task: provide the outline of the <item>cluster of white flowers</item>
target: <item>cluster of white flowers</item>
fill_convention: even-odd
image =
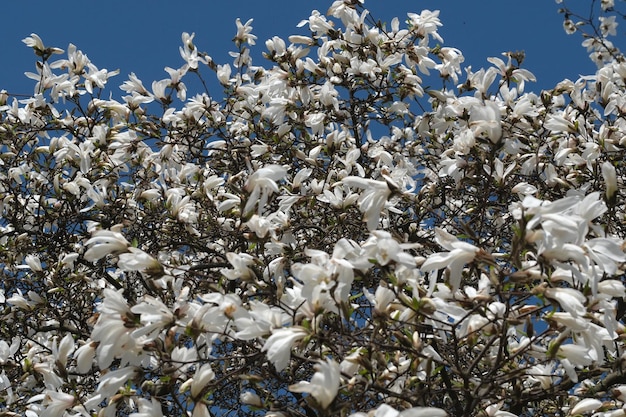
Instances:
[[[520,66],[524,57],[514,53],[489,60],[489,69],[462,68],[463,53],[441,44],[439,13],[427,10],[384,24],[372,19],[359,1],[339,0],[325,14],[315,11],[299,25],[304,34],[266,40],[268,66],[252,65],[252,21],[238,22],[232,63],[217,64],[196,46],[194,34],[182,35],[182,67],[165,69],[169,77],[147,86],[132,73],[120,87],[125,95],[119,100],[107,91],[113,72],[99,69],[72,44],[65,59],[34,34],[23,41],[39,56],[34,96],[23,100],[0,94],[0,249],[3,253],[0,292],[0,413],[33,416],[150,416],[173,415],[327,416],[564,415],[626,416],[625,286],[626,66],[605,38],[615,35],[615,17],[602,15],[597,36],[584,40],[600,66],[596,74],[539,93],[525,92],[534,75]],[[224,97],[190,92],[182,79],[209,71]],[[614,2],[602,1],[601,10],[611,12]],[[573,32],[579,26],[567,19],[566,29]]]
[[[563,28],[567,34],[573,34],[580,31],[585,39],[582,44],[586,49],[589,54],[590,59],[600,68],[606,64],[616,60],[623,60],[623,55],[620,49],[608,38],[617,36],[617,32],[618,23],[616,19],[625,17],[624,13],[615,7],[615,0],[600,0],[600,8],[596,7],[597,2],[593,2],[591,9],[593,12],[588,16],[578,11],[580,7],[584,7],[587,5],[575,4],[573,8],[569,6],[570,1],[564,0],[556,0],[556,3],[562,5],[559,11],[564,17]]]

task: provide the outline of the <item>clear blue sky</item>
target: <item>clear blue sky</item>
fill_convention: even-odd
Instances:
[[[183,63],[178,51],[183,31],[196,33],[195,43],[200,50],[208,52],[216,63],[232,62],[227,53],[235,47],[230,41],[235,33],[234,21],[238,16],[244,21],[254,17],[254,32],[258,37],[255,56],[265,49],[264,40],[274,35],[286,38],[293,33],[306,33],[306,28],[296,28],[297,22],[308,17],[313,7],[325,12],[332,1],[275,0],[199,1],[174,2],[162,0],[132,0],[122,1],[64,0],[57,2],[34,0],[29,2],[11,1],[3,2],[0,51],[3,63],[0,67],[0,88],[13,93],[32,94],[34,81],[26,79],[23,73],[34,69],[35,55],[20,41],[32,32],[39,34],[46,45],[67,48],[68,43],[75,43],[99,68],[120,69],[120,74],[112,80],[116,86],[121,84],[130,72],[135,72],[148,86],[153,80],[165,78],[164,66],[179,67]],[[447,46],[457,47],[463,51],[467,63],[475,69],[488,65],[486,58],[506,51],[525,50],[527,58],[524,66],[537,75],[538,82],[526,89],[538,90],[551,87],[564,78],[576,79],[579,75],[592,73],[595,68],[580,45],[581,39],[578,35],[567,36],[561,28],[562,19],[553,0],[369,0],[364,3],[377,19],[388,22],[396,15],[403,21],[407,12],[418,12],[423,9],[441,10],[440,17],[444,25],[440,32]]]

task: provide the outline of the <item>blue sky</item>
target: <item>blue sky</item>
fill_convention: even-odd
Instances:
[[[21,39],[34,32],[40,35],[47,46],[66,48],[70,41],[86,53],[98,68],[120,69],[120,73],[112,82],[119,86],[130,72],[135,72],[148,86],[152,81],[166,77],[164,66],[177,67],[183,64],[178,51],[183,31],[196,33],[195,43],[200,50],[208,52],[216,63],[232,62],[227,53],[235,47],[231,42],[235,32],[235,20],[238,16],[244,21],[254,17],[254,32],[258,37],[255,57],[265,50],[264,40],[275,35],[285,38],[293,33],[306,33],[306,28],[296,28],[297,22],[308,17],[313,7],[325,12],[332,1],[275,0],[271,1],[247,0],[217,2],[201,1],[188,1],[177,4],[166,0],[94,1],[63,0],[58,2],[35,0],[30,2],[10,1],[3,4],[3,23],[0,27],[0,53],[4,60],[0,68],[0,88],[16,94],[32,94],[34,81],[26,79],[23,73],[34,69],[35,57],[31,50],[22,44]],[[423,9],[441,10],[440,17],[444,25],[440,32],[446,45],[459,48],[473,69],[488,65],[486,58],[507,51],[525,50],[527,58],[524,66],[537,76],[539,82],[526,88],[532,90],[550,88],[564,78],[576,79],[579,75],[592,73],[595,68],[580,45],[581,38],[577,35],[567,36],[561,28],[562,18],[557,12],[558,7],[553,0],[369,0],[364,3],[376,19],[389,22],[396,15],[403,21],[407,12],[418,12]]]

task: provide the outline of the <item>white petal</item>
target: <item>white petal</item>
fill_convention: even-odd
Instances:
[[[415,408],[408,409],[401,412],[399,416],[402,417],[446,417],[449,415],[443,410],[438,408],[430,407],[413,407]]]
[[[573,415],[582,414],[590,411],[594,411],[602,405],[602,401],[592,398],[586,398],[579,402],[571,409],[570,414]]]

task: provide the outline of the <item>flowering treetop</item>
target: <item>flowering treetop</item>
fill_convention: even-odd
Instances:
[[[585,39],[599,65],[598,73],[536,93],[525,91],[535,76],[523,67],[522,53],[490,58],[489,68],[463,68],[463,54],[440,38],[438,12],[426,10],[383,24],[371,17],[360,1],[335,1],[326,14],[315,11],[299,24],[304,34],[266,40],[265,66],[253,64],[250,53],[257,40],[250,22],[238,21],[232,63],[218,64],[196,46],[193,33],[182,35],[182,68],[166,68],[169,77],[146,85],[132,73],[120,87],[125,95],[117,101],[108,89],[113,72],[98,68],[72,44],[65,51],[47,46],[35,33],[23,40],[37,55],[34,96],[22,100],[3,93],[0,111],[0,247],[3,255],[0,338],[0,407],[10,415],[77,416],[241,415],[260,416],[438,416],[625,415],[626,381],[622,372],[624,322],[624,174],[626,63],[607,38],[614,34],[616,22],[603,14],[599,33]],[[211,72],[223,88],[223,96],[189,92],[183,80]],[[580,27],[565,8],[566,28]],[[614,9],[603,0],[601,9],[609,15]],[[440,78],[441,89],[424,81]]]

